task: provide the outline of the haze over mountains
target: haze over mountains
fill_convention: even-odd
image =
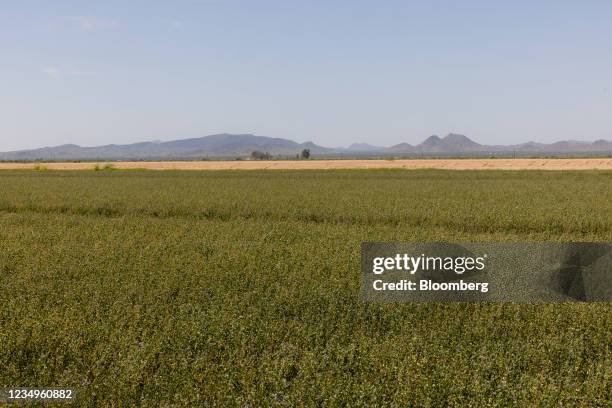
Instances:
[[[246,134],[218,134],[198,138],[184,139],[166,142],[145,142],[122,145],[109,145],[94,147],[83,147],[71,144],[37,149],[0,153],[0,161],[64,160],[156,160],[226,158],[249,157],[251,153],[256,150],[282,157],[294,157],[304,149],[310,149],[312,156],[336,157],[357,156],[478,156],[491,155],[504,156],[515,155],[519,156],[540,155],[599,155],[612,154],[612,141],[598,140],[594,142],[563,141],[547,144],[532,142],[514,145],[482,145],[463,135],[451,133],[444,137],[433,135],[416,145],[402,143],[389,147],[375,146],[365,143],[355,143],[346,148],[335,148],[323,147],[310,142],[300,143],[286,139]]]

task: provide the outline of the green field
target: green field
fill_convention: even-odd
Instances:
[[[531,305],[476,303],[366,304],[360,300],[360,244],[364,241],[612,241],[612,172],[384,171],[246,171],[168,172],[107,170],[98,172],[0,171],[0,387],[75,387],[79,405],[152,406],[471,406],[609,406],[612,393],[612,307],[608,304],[535,304]]]

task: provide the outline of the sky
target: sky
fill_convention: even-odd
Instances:
[[[381,145],[419,142],[433,134],[462,133],[483,144],[508,144],[535,141],[612,139],[612,1],[598,1],[335,1],[134,0],[124,1],[0,0],[0,152],[72,143],[84,146],[197,137],[218,133],[246,133],[291,139],[300,142],[311,141],[324,146],[344,146],[357,141]]]

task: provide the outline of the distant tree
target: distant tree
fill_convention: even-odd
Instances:
[[[302,150],[301,154],[302,158],[307,159],[310,157],[310,149],[305,149],[303,150]]]
[[[256,150],[251,153],[251,157],[256,160],[262,160],[266,158],[266,154],[260,151]]]
[[[269,152],[264,152],[266,153],[256,150],[251,153],[251,157],[256,160],[269,160],[273,157],[272,156]]]

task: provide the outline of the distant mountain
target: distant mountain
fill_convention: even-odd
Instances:
[[[399,143],[401,144],[394,145],[386,149],[389,151],[394,151],[401,152],[405,151],[409,152],[414,150],[414,146],[408,143]]]
[[[473,155],[475,156],[487,154],[510,154],[517,153],[525,155],[526,154],[570,154],[575,153],[580,154],[612,152],[612,142],[601,140],[592,143],[579,141],[563,141],[547,144],[532,142],[514,145],[482,145],[461,134],[450,133],[442,138],[436,135],[432,135],[419,144],[415,146],[405,143],[392,146],[385,150],[390,153],[417,154],[442,155]]]
[[[437,135],[433,135],[425,139],[421,144],[417,145],[422,148],[431,149],[436,149],[440,148],[443,144],[443,140],[439,137]]]
[[[612,142],[601,140],[591,143],[580,141],[568,140],[570,141],[560,141],[549,144],[545,144],[533,142],[530,142],[513,146],[512,147],[520,151],[547,151],[564,152],[598,150],[604,150],[612,148]]]
[[[548,144],[532,142],[514,145],[482,145],[461,134],[451,133],[442,138],[434,134],[417,145],[402,143],[389,147],[383,147],[362,143],[355,143],[346,148],[330,148],[319,146],[312,142],[298,143],[287,139],[257,136],[250,134],[218,134],[198,138],[184,139],[165,142],[155,141],[121,145],[109,145],[94,147],[83,147],[72,144],[28,150],[0,153],[0,160],[6,161],[61,160],[161,160],[247,157],[255,150],[269,153],[274,156],[294,157],[304,149],[310,149],[311,155],[320,157],[355,156],[471,156],[496,155],[502,156],[521,155],[561,155],[612,154],[612,142],[601,139],[592,143],[572,140]]]
[[[166,142],[146,142],[123,145],[109,145],[94,147],[82,147],[75,145],[65,145],[53,147],[4,153],[0,153],[0,160],[104,160],[155,159],[199,159],[209,157],[228,157],[249,156],[253,151],[257,150],[275,155],[281,155],[294,156],[306,148],[311,150],[311,154],[320,154],[331,153],[334,149],[328,149],[309,142],[301,144],[287,139],[258,136],[247,134],[217,134],[203,137],[178,140]]]
[[[388,150],[402,152],[427,153],[450,153],[473,152],[482,151],[485,146],[478,144],[467,137],[459,134],[450,133],[442,139],[436,135],[432,135],[416,146],[404,143],[390,147]]]
[[[359,152],[371,152],[382,151],[386,148],[385,147],[372,145],[365,143],[352,143],[347,149],[348,151]]]
[[[596,148],[608,149],[612,148],[612,142],[601,139],[598,140],[592,143],[592,146]]]
[[[430,136],[423,142],[417,146],[421,151],[428,152],[459,152],[479,150],[482,146],[463,135],[451,133],[443,138],[441,138],[436,135]]]
[[[443,139],[443,143],[447,148],[459,150],[463,151],[464,150],[469,150],[478,149],[482,148],[482,145],[478,144],[467,137],[463,135],[459,134],[450,133]]]

